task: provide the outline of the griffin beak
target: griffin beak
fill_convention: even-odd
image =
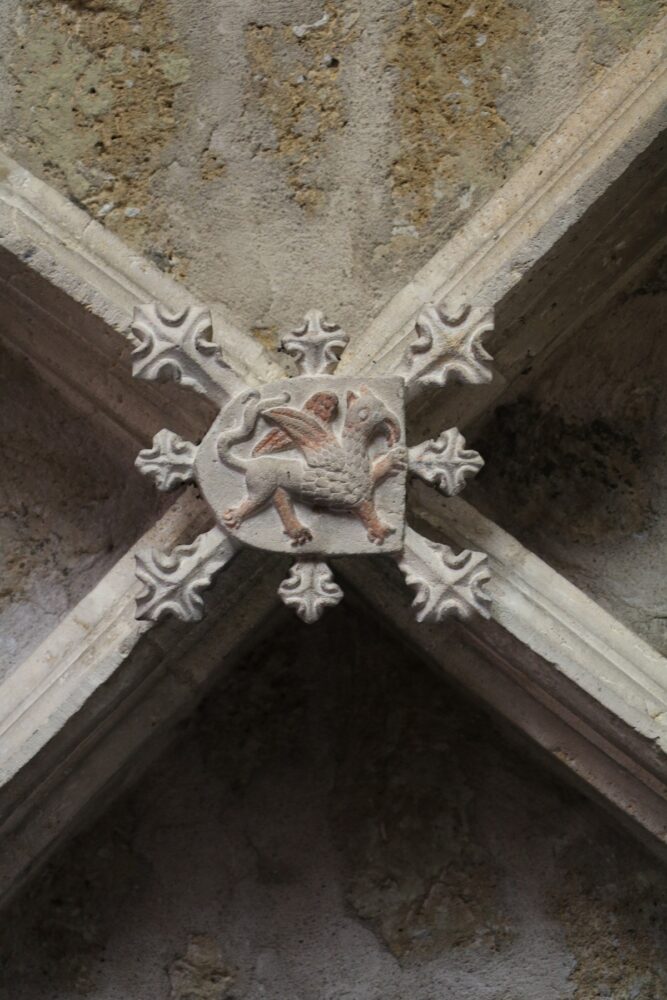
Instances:
[[[389,446],[394,446],[400,438],[400,428],[396,420],[392,418],[387,418],[383,421]]]

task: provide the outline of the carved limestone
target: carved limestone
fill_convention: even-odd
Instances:
[[[489,312],[467,308],[451,319],[443,307],[427,306],[415,325],[415,339],[399,375],[363,378],[333,374],[349,338],[318,311],[308,313],[302,326],[283,338],[282,349],[296,359],[300,374],[256,388],[247,388],[225,363],[212,336],[209,313],[198,308],[173,316],[153,305],[137,309],[134,324],[134,374],[144,378],[170,377],[208,396],[221,410],[199,446],[163,429],[137,458],[136,466],[164,491],[194,479],[211,509],[217,525],[188,545],[180,545],[170,553],[142,553],[137,560],[137,575],[145,587],[137,603],[138,617],[154,620],[169,612],[184,620],[198,620],[204,612],[201,592],[232,557],[240,544],[299,556],[279,590],[280,598],[308,623],[316,622],[326,607],[338,604],[343,595],[323,557],[383,553],[394,557],[416,595],[417,620],[440,620],[446,614],[488,613],[483,586],[488,578],[485,555],[465,550],[457,555],[450,548],[423,539],[404,524],[408,472],[426,480],[448,496],[458,493],[483,463],[454,427],[437,438],[407,450],[405,442],[405,386],[417,379],[443,385],[452,378],[475,383],[490,379],[481,337],[492,326]]]

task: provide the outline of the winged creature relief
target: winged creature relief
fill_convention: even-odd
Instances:
[[[374,493],[378,483],[406,469],[406,447],[395,446],[401,435],[398,417],[364,384],[358,393],[347,391],[345,416],[340,435],[331,427],[331,419],[339,410],[338,397],[332,393],[317,393],[299,410],[286,406],[263,408],[258,393],[250,393],[241,426],[220,434],[217,444],[218,455],[225,464],[244,473],[247,492],[242,503],[223,512],[224,525],[231,530],[239,528],[242,522],[272,502],[294,547],[313,540],[312,530],[300,522],[294,507],[294,498],[320,510],[349,512],[360,519],[371,541],[379,546],[397,529],[381,521],[374,503]],[[234,445],[252,435],[260,416],[278,426],[255,447],[249,459],[234,452]],[[385,435],[390,449],[377,457],[371,458],[369,446],[379,433]],[[272,452],[297,449],[302,457],[276,458]]]
[[[324,557],[345,554],[384,553],[393,557],[416,594],[414,605],[419,620],[440,620],[445,614],[488,614],[488,561],[483,554],[465,550],[456,554],[449,546],[424,539],[405,524],[407,475],[417,475],[447,495],[457,494],[483,463],[454,427],[435,440],[407,449],[405,443],[404,395],[415,381],[444,386],[452,379],[479,383],[491,378],[480,337],[493,326],[485,310],[465,308],[450,319],[444,306],[430,305],[416,319],[413,342],[395,370],[365,378],[336,374],[335,368],[349,338],[316,310],[308,314],[303,325],[282,340],[284,350],[296,357],[300,374],[251,390],[225,362],[211,332],[210,317],[198,307],[173,316],[154,305],[137,308],[132,334],[135,344],[133,373],[143,378],[171,377],[218,403],[221,411],[199,446],[163,429],[137,458],[137,467],[164,490],[195,480],[214,515],[216,525],[189,545],[180,545],[170,554],[149,551],[138,556],[138,574],[144,588],[137,601],[138,617],[156,620],[168,612],[184,620],[197,620],[205,611],[201,591],[244,543],[275,552],[298,552],[298,559],[277,593],[308,624],[343,598]]]

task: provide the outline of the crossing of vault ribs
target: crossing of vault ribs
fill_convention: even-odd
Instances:
[[[216,524],[192,542],[167,553],[151,550],[137,556],[137,575],[145,587],[137,602],[137,616],[152,622],[169,613],[185,621],[198,621],[204,612],[201,592],[244,544],[270,551],[299,553],[279,591],[279,597],[309,624],[319,619],[326,607],[338,604],[343,596],[323,556],[385,553],[395,558],[409,586],[416,588],[414,603],[418,621],[439,621],[450,612],[465,618],[476,612],[488,617],[488,597],[483,588],[489,577],[486,555],[466,549],[456,555],[448,546],[425,539],[404,523],[407,473],[419,476],[448,496],[458,493],[483,463],[455,427],[408,450],[405,444],[404,390],[417,382],[443,387],[452,379],[479,384],[492,378],[481,339],[493,326],[490,311],[466,306],[452,316],[445,307],[427,306],[417,319],[414,338],[396,376],[363,378],[333,374],[349,338],[318,311],[307,313],[303,325],[282,339],[282,350],[296,358],[300,375],[250,389],[223,361],[211,335],[211,315],[205,308],[193,307],[173,316],[153,303],[136,309],[132,329],[135,344],[133,374],[144,379],[172,378],[221,406],[219,415],[198,447],[164,428],[156,434],[151,447],[140,452],[135,464],[163,491],[194,480],[214,513]]]

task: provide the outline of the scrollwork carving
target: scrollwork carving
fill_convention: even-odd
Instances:
[[[482,345],[482,337],[493,329],[493,313],[489,310],[466,306],[455,316],[448,315],[446,305],[428,305],[420,314],[415,325],[416,338],[406,351],[404,361],[407,373],[406,381],[410,383],[419,382],[443,387],[452,379],[470,383],[483,383],[491,380],[493,374],[486,363],[492,359]]]
[[[171,552],[167,553],[156,550],[150,550],[136,555],[137,577],[144,586],[144,590],[137,598],[137,618],[157,622],[164,614],[171,614],[183,621],[199,621],[203,616],[204,603],[200,592],[211,585],[213,577],[235,554],[237,547],[217,526],[200,535],[192,543],[178,546]]]
[[[396,559],[408,585],[417,589],[413,603],[418,621],[441,621],[447,614],[454,613],[464,619],[476,612],[488,618],[490,598],[483,589],[490,576],[487,556],[482,553],[465,549],[456,555],[449,546],[430,541],[409,528],[406,531],[404,550]]]
[[[135,465],[142,474],[152,477],[158,490],[166,492],[193,479],[193,465],[196,453],[196,446],[167,429],[163,429],[154,436],[151,448],[140,451],[135,461]]]
[[[287,578],[279,586],[278,593],[283,602],[294,609],[296,613],[305,623],[312,624],[320,618],[327,607],[335,606],[342,600],[343,592],[334,579],[330,568],[325,562],[307,559],[295,561]]]
[[[467,478],[477,473],[484,466],[484,461],[476,451],[466,448],[465,439],[455,427],[444,431],[436,440],[429,440],[409,449],[409,470],[437,488],[445,495],[454,496],[464,488]]]

